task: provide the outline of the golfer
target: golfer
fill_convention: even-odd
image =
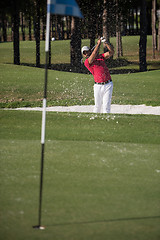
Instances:
[[[103,44],[107,47],[108,51],[102,54],[99,54],[99,50],[101,43],[101,39],[99,39],[96,46],[93,51],[90,48],[86,46],[82,47],[82,51],[81,49],[82,54],[86,59],[84,63],[85,67],[91,72],[94,78],[95,83],[94,86],[94,98],[95,104],[94,109],[94,113],[110,113],[111,101],[113,89],[113,83],[110,75],[109,70],[104,60],[110,57],[114,54],[114,51],[112,46],[106,42]]]

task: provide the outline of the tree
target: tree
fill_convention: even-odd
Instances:
[[[25,15],[25,17],[28,24],[28,36],[30,42],[32,39],[32,21],[33,11],[34,13],[33,8],[34,8],[33,1],[31,0],[27,0],[24,6],[23,6],[25,10],[24,9]]]
[[[109,1],[108,0],[104,0],[103,5],[103,17],[102,15],[103,23],[103,35],[108,42],[109,42],[109,30],[108,17],[109,19],[108,13],[108,9],[109,3],[108,5]]]
[[[154,60],[155,58],[155,51],[157,47],[156,44],[157,46],[156,41],[156,0],[152,0],[152,55]]]
[[[5,12],[2,11],[1,13],[2,21],[2,29],[3,33],[2,31],[3,39],[4,40],[2,41],[7,42],[7,32],[6,27],[7,29],[6,20],[6,16]]]
[[[23,42],[24,40],[25,42],[25,26],[24,21],[25,23],[24,14],[25,13],[21,12],[20,15],[21,29]]]
[[[35,33],[36,47],[36,67],[40,67],[40,0],[35,0],[34,2],[35,10],[34,25],[35,29]]]
[[[28,18],[29,32],[29,39],[31,42],[32,38],[31,30],[32,26],[31,15],[30,12]]]
[[[94,2],[94,3],[91,8],[91,1],[90,4],[88,6],[88,31],[90,42],[90,46],[91,50],[95,45],[96,31],[96,18],[97,14],[96,9],[96,2]]]
[[[81,64],[81,21],[80,19],[76,17],[72,17],[71,28],[71,36],[70,49],[71,65],[75,67],[77,71],[79,71]]]
[[[19,15],[19,8],[20,10],[19,0],[13,0],[11,1],[12,7],[13,12],[12,10],[13,27],[13,37],[14,59],[14,64],[15,64],[19,65],[20,63],[20,53],[19,36],[19,27],[20,23],[19,25],[20,20]]]
[[[139,50],[139,64],[140,70],[141,72],[146,71],[147,71],[146,53],[147,36],[147,26],[146,22],[147,24],[146,11],[146,0],[141,0],[140,18],[140,33]]]
[[[121,13],[120,9],[119,0],[116,0],[116,50],[117,58],[123,56],[122,47],[122,43],[121,28]]]
[[[158,48],[157,48],[159,52],[160,50],[160,8],[157,12],[158,20]]]

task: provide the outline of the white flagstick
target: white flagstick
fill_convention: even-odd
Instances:
[[[46,101],[47,95],[47,82],[48,78],[47,80],[48,63],[49,44],[50,26],[50,1],[52,0],[47,0],[47,12],[46,29],[46,36],[45,47],[46,57],[45,74],[45,79],[44,94],[43,105],[42,120],[41,137],[41,144],[45,144],[45,134],[46,118],[46,107],[47,99]]]
[[[55,4],[59,6],[55,10],[53,7],[52,11],[52,13],[56,14],[65,15],[69,15],[79,17],[83,17],[75,1],[73,0],[73,3],[67,4],[71,1],[68,1],[70,0],[62,2],[57,0],[57,2],[53,0],[47,0],[47,11],[46,36],[45,49],[46,55],[45,74],[45,79],[44,94],[43,105],[42,120],[41,139],[42,150],[41,157],[41,170],[40,185],[39,204],[39,221],[38,226],[34,226],[34,228],[40,229],[44,229],[43,225],[42,227],[41,224],[41,214],[42,200],[42,196],[43,176],[43,171],[44,159],[44,155],[45,135],[45,130],[46,120],[46,116],[47,88],[47,78],[48,68],[49,48],[49,44],[50,38],[49,40],[50,26],[50,19],[51,7],[51,3],[52,3],[54,8]],[[70,4],[72,7],[73,12],[71,15],[70,9]],[[69,6],[69,8],[66,8],[66,6]],[[60,4],[61,7],[59,7]],[[63,11],[60,10],[62,9]]]
[[[49,39],[50,25],[50,4],[51,0],[47,0],[47,13],[46,28],[46,37],[45,48],[45,52],[49,52]]]
[[[46,119],[46,98],[44,98],[43,101],[43,107],[42,116],[42,120],[41,135],[41,144],[45,144],[45,133]]]
[[[41,136],[41,144],[42,148],[41,153],[41,167],[40,184],[39,202],[39,219],[38,224],[37,226],[33,226],[33,228],[41,229],[41,230],[46,228],[42,226],[41,225],[41,216],[42,202],[42,198],[43,180],[43,175],[44,157],[44,153],[45,137],[46,119],[46,112],[47,94],[47,84],[48,78],[47,80],[48,72],[48,64],[49,48],[50,22],[50,0],[47,0],[47,9],[46,32],[46,36],[45,49],[46,55],[45,72],[45,76],[44,91],[43,108],[42,115],[42,119]]]

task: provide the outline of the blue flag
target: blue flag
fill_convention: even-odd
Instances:
[[[83,18],[83,16],[80,10],[78,5],[75,0],[49,0],[50,4],[48,4],[47,8],[47,12],[49,12],[53,14],[62,15],[73,16],[81,18]]]

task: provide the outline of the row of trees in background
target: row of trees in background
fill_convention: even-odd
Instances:
[[[122,36],[127,35],[140,35],[139,51],[140,61],[140,70],[144,72],[147,68],[146,59],[146,52],[147,34],[152,34],[153,38],[153,59],[155,56],[155,49],[157,49],[156,32],[156,22],[157,18],[156,11],[159,6],[156,0],[140,0],[142,1],[134,0],[99,0],[95,1],[89,0],[77,0],[83,15],[85,19],[80,19],[68,16],[57,16],[55,15],[51,16],[51,37],[55,37],[57,39],[70,39],[71,46],[70,51],[71,61],[71,65],[76,66],[79,68],[81,60],[81,38],[89,38],[91,49],[95,44],[95,39],[99,36],[104,36],[109,41],[111,36],[116,36],[116,51],[117,57],[123,56]],[[36,40],[36,66],[40,67],[40,40],[45,40],[46,18],[46,0],[6,0],[1,3],[0,17],[1,31],[0,41],[8,41],[7,32],[7,28],[11,27],[11,40],[13,40],[14,46],[14,64],[20,64],[20,55],[19,46],[20,34],[19,29],[21,29],[21,40]]]

